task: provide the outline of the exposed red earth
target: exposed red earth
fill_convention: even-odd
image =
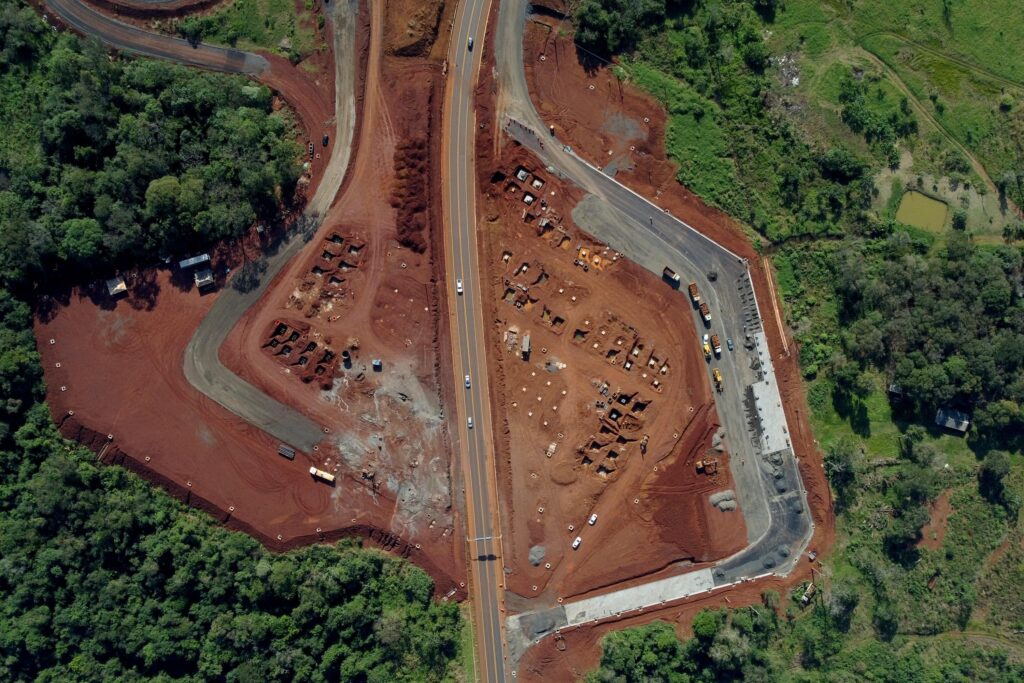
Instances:
[[[178,17],[197,13],[224,4],[227,0],[88,0],[93,4],[119,17],[135,17],[145,19],[151,19],[155,17]]]
[[[431,141],[439,118],[441,65],[423,58],[384,57],[384,7],[375,2],[372,20],[365,5],[360,17],[361,107],[352,164],[335,204],[308,245],[279,276],[221,349],[222,360],[250,381],[325,426],[324,438],[313,453],[298,453],[293,461],[278,454],[279,443],[197,392],[183,377],[183,350],[217,294],[199,295],[187,274],[154,268],[129,276],[129,296],[113,301],[99,284],[41,301],[36,326],[54,417],[65,435],[91,446],[104,462],[120,463],[276,550],[353,535],[366,537],[413,560],[433,575],[439,595],[463,595],[462,542],[449,488],[451,477],[444,408],[450,400],[450,371],[437,351],[446,343],[439,322],[444,316],[432,254],[439,236],[434,205],[429,200],[438,190],[430,168],[437,143],[414,145],[424,158],[412,160],[400,152],[406,140]],[[310,138],[318,139],[333,110],[333,76],[321,74],[322,84],[301,75],[287,61],[268,55],[271,67],[259,76],[295,108]],[[223,272],[259,255],[262,243],[254,235],[242,247],[226,245],[214,252],[212,266],[223,286]],[[402,234],[409,246],[399,245],[398,212],[420,218],[417,234]],[[337,475],[334,487],[311,478],[310,465]],[[408,201],[400,189],[421,180]],[[270,341],[292,346],[288,354],[277,353]],[[371,368],[373,358],[384,362],[380,373]]]
[[[822,455],[810,429],[805,390],[800,376],[796,344],[783,323],[782,303],[777,299],[769,261],[755,252],[749,235],[731,217],[706,204],[675,180],[675,166],[666,156],[664,144],[666,113],[659,103],[650,96],[618,78],[606,67],[587,72],[577,59],[575,47],[568,37],[557,34],[558,20],[535,14],[527,26],[525,37],[526,73],[533,101],[541,114],[584,158],[600,162],[625,153],[629,160],[618,167],[616,179],[646,197],[654,198],[675,215],[736,254],[748,259],[780,389],[794,451],[800,460],[800,470],[817,530],[811,544],[821,550],[831,547],[834,537],[834,519],[830,494],[822,466]]]
[[[571,144],[580,156],[601,165],[620,157],[616,179],[657,203],[741,257],[749,260],[784,406],[816,530],[809,546],[825,556],[835,540],[831,496],[823,472],[821,454],[809,428],[805,393],[799,371],[795,344],[783,325],[781,305],[774,294],[770,263],[753,251],[750,234],[728,216],[704,203],[675,181],[675,167],[664,152],[665,112],[654,99],[615,77],[606,67],[587,72],[579,63],[573,43],[558,31],[559,21],[534,12],[527,24],[525,43],[526,74],[533,101],[546,122],[555,125],[559,139]],[[760,602],[763,590],[787,591],[810,576],[811,564],[802,559],[786,579],[773,577],[723,589],[624,619],[613,619],[583,627],[565,629],[529,649],[519,663],[519,680],[575,680],[598,666],[600,638],[610,630],[646,623],[657,618],[675,622],[683,636],[694,614],[705,607],[738,606]],[[519,164],[533,170],[537,162],[492,133],[500,127],[494,100],[494,82],[485,76],[478,89],[479,116],[487,123],[478,144],[478,158],[491,160],[493,166],[482,165],[479,183],[485,194],[493,192],[492,170],[507,172]],[[514,462],[507,467],[506,494],[512,505],[526,506],[530,491],[515,483],[512,472],[527,465]],[[613,565],[628,564],[643,541],[623,533],[615,534],[629,539],[628,551],[597,553]],[[680,571],[674,567],[615,583],[614,588],[625,587]],[[522,570],[521,553],[509,582],[509,589],[529,597],[514,574]],[[524,240],[492,230],[492,241],[504,239],[523,249]],[[506,423],[506,438],[517,444],[514,418]],[[495,328],[506,325],[503,303],[498,303]],[[505,420],[505,408],[495,396],[495,421]],[[717,538],[729,529],[707,528],[702,539]],[[611,518],[613,524],[632,528],[628,514]],[[523,524],[513,512],[511,534],[521,533]],[[575,232],[569,240],[574,248],[588,238]],[[658,278],[650,277],[642,292],[655,291]],[[572,199],[564,197],[559,212],[568,215]],[[509,385],[503,366],[497,368],[498,380]],[[738,549],[746,540],[742,528],[736,535]],[[676,520],[654,518],[668,529]],[[674,353],[686,357],[686,341]],[[634,501],[623,495],[620,510]],[[526,534],[537,534],[536,523],[527,527]],[[562,544],[573,536],[563,527]],[[640,310],[634,298],[626,310]],[[509,512],[503,509],[503,520],[509,525]],[[677,468],[684,480],[691,472]],[[718,457],[727,470],[727,458]],[[486,268],[492,279],[500,276]],[[646,496],[651,487],[640,486]],[[599,526],[608,517],[599,515]],[[540,326],[530,320],[531,330]],[[611,586],[590,593],[606,592]],[[586,519],[577,512],[575,520]]]
[[[710,504],[708,495],[732,488],[727,451],[711,444],[718,425],[711,392],[686,300],[653,276],[576,229],[568,215],[579,193],[530,163],[530,156],[508,144],[484,188],[484,280],[489,286],[490,354],[498,362],[493,401],[500,416],[499,471],[504,487],[503,521],[509,532],[505,544],[508,590],[523,596],[553,600],[619,584],[674,565],[718,559],[741,549],[747,541],[741,511],[722,512]],[[706,456],[717,461],[715,474],[697,473],[696,462]],[[570,548],[576,535],[584,540],[577,550]]]

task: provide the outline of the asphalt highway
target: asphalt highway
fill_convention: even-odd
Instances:
[[[448,280],[452,290],[448,296],[453,316],[454,361],[460,420],[457,425],[466,498],[468,558],[477,642],[478,679],[485,681],[505,681],[507,673],[503,631],[503,561],[497,512],[485,340],[482,297],[477,253],[475,196],[476,180],[474,168],[476,125],[473,103],[489,4],[488,0],[468,0],[458,4],[448,57],[448,88],[446,101],[444,194]],[[463,282],[463,295],[455,292],[455,280]],[[473,50],[467,49],[470,36],[474,41]],[[470,377],[470,387],[465,387],[465,375]]]

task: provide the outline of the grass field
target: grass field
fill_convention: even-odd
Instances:
[[[232,46],[249,50],[267,49],[286,56],[297,62],[313,53],[320,45],[314,26],[317,20],[314,16],[312,2],[307,0],[300,9],[293,0],[234,0],[230,3],[208,15],[187,18],[177,24],[178,30],[188,35],[198,36],[205,42]]]
[[[461,666],[463,675],[461,681],[476,681],[475,659],[474,623],[471,606],[468,602],[464,602],[460,607],[462,622],[462,631],[460,639]]]
[[[1024,61],[1012,56],[1024,54],[1024,4],[1013,0],[966,0],[950,3],[947,15],[940,0],[898,4],[881,0],[836,1],[792,0],[779,12],[770,41],[774,52],[798,55],[801,82],[798,91],[806,97],[809,108],[803,126],[817,139],[849,140],[849,131],[840,118],[839,82],[853,70],[871,82],[872,91],[878,93],[878,111],[906,96],[914,112],[920,132],[901,144],[914,163],[899,169],[902,182],[909,187],[917,176],[926,176],[929,193],[968,213],[968,229],[992,241],[1000,239],[1004,227],[1018,220],[998,197],[986,198],[985,194],[997,195],[996,184],[1024,166],[1019,140],[1024,139]],[[1024,192],[1018,187],[1009,193],[1018,205],[1024,202]],[[884,174],[878,180],[888,183],[892,179]],[[886,202],[874,205],[880,211]]]

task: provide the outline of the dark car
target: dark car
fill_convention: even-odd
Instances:
[[[329,143],[329,137],[328,135],[324,135],[322,139],[322,146],[327,147]]]

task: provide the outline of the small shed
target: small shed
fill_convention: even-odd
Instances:
[[[969,416],[965,413],[951,408],[940,408],[937,412],[935,419],[935,424],[946,429],[958,432],[962,434],[968,431],[970,424]]]
[[[123,277],[117,276],[106,281],[106,286],[111,297],[116,298],[128,292],[128,289],[126,283]]]

